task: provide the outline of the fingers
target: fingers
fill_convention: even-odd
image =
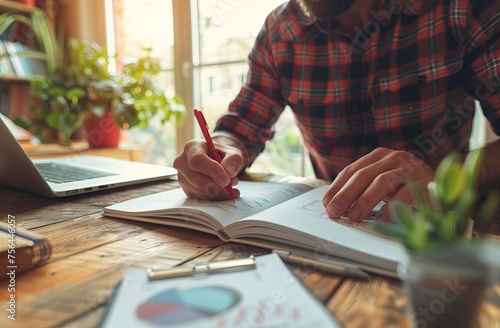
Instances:
[[[190,180],[183,176],[184,175],[179,174],[178,179],[179,183],[182,187],[187,197],[194,199],[220,200],[226,200],[230,198],[225,188],[222,188],[212,181],[209,181],[200,189],[191,184]],[[240,198],[240,192],[237,188],[233,188],[233,194],[234,198]],[[237,182],[232,183],[234,186]],[[234,180],[237,181],[237,179]]]
[[[391,202],[397,200],[402,202],[406,204],[410,207],[415,206],[415,199],[414,199],[411,191],[408,186],[405,185],[399,189],[391,198],[387,204],[381,209],[381,213],[377,216],[386,221],[391,223],[394,219],[390,210]]]
[[[327,211],[330,215],[332,208],[337,212],[331,214],[340,216],[345,212],[353,221],[360,221],[370,214],[373,208],[388,195],[391,195],[396,189],[401,187],[405,181],[399,173],[397,169],[383,172],[372,178],[367,178],[362,175],[354,175],[352,179],[334,196],[327,206]],[[376,168],[370,167],[366,168],[373,170],[381,168],[385,168],[384,164]],[[334,216],[332,218],[338,218]]]
[[[178,179],[179,183],[188,197],[192,198],[217,200],[228,199],[229,197],[225,188],[228,184],[235,185],[239,182],[236,176],[243,167],[243,158],[240,151],[235,148],[217,144],[216,145],[223,162],[220,164],[208,156],[208,149],[204,141],[198,140],[191,140],[185,145],[184,150],[174,161],[174,167],[178,172]],[[233,189],[234,196],[239,197],[239,190]]]
[[[386,149],[382,148],[377,148],[377,149],[348,166],[343,169],[338,175],[335,180],[330,186],[325,194],[324,203],[325,207],[327,204],[342,188],[359,170],[366,167],[371,164],[378,162],[386,155]],[[363,182],[367,183],[370,181],[365,181]]]
[[[379,148],[350,165],[344,169],[330,186],[324,196],[323,203],[330,217],[337,218],[345,214],[349,215],[354,220],[360,220],[370,213],[373,207],[389,193],[399,187],[403,181],[393,169],[397,167],[398,161],[394,158],[388,155],[389,149]]]
[[[430,167],[407,152],[379,148],[344,169],[335,181],[330,186],[323,199],[323,203],[329,216],[333,218],[338,218],[343,215],[348,215],[353,221],[360,221],[370,214],[374,206],[382,200],[399,199],[410,204],[414,201],[410,191],[405,184],[409,178],[422,184],[426,184],[433,179],[434,173]],[[388,206],[381,211],[384,216],[388,216]]]

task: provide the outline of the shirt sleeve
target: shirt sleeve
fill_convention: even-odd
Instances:
[[[274,66],[272,40],[277,23],[276,16],[273,12],[267,18],[257,38],[249,57],[249,68],[247,80],[234,100],[230,103],[228,112],[217,121],[214,136],[218,133],[231,135],[233,139],[237,139],[237,143],[241,145],[241,150],[246,153],[247,166],[251,165],[255,159],[263,150],[266,142],[273,137],[273,126],[284,109],[285,103],[280,91],[280,81]]]
[[[467,80],[466,89],[472,96],[480,102],[482,110],[485,116],[489,121],[496,134],[500,136],[500,2],[493,0],[483,0],[481,1],[470,1],[470,16],[471,18],[469,39],[467,41],[467,54],[470,59],[465,65],[465,72]]]

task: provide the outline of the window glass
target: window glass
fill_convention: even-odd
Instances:
[[[262,26],[267,15],[274,9],[285,2],[282,0],[198,0],[199,52],[199,62],[198,71],[200,90],[200,103],[211,128],[219,116],[226,111],[229,103],[238,93],[242,85],[245,81],[248,68],[247,57]],[[312,176],[312,170],[309,162],[300,143],[300,133],[296,125],[291,111],[288,107],[276,124],[276,133],[274,139],[266,145],[266,149],[252,166],[251,170],[279,174],[301,175]]]
[[[138,58],[147,55],[146,48],[151,48],[151,56],[160,61],[162,70],[157,79],[158,85],[170,96],[175,95],[175,85],[173,69],[174,63],[173,46],[174,46],[172,2],[163,0],[113,0],[113,6],[114,40],[110,40],[117,54],[117,67],[118,71],[125,64],[134,61]],[[174,122],[169,122],[166,126],[162,126],[158,120],[154,120],[146,129],[133,128],[125,134],[127,143],[140,144],[143,148],[143,160],[148,162],[171,165],[177,153],[175,146],[176,142],[176,127]]]
[[[193,81],[194,89],[190,91],[194,103],[202,109],[211,128],[219,116],[227,110],[228,105],[236,96],[246,79],[248,67],[247,58],[257,35],[267,15],[275,8],[286,1],[282,0],[192,0],[191,5],[192,15],[181,19],[191,20],[193,16],[197,18],[192,36],[187,35],[180,40],[176,40],[176,46],[186,48],[186,44],[194,49],[194,74]],[[112,19],[114,28],[110,42],[116,49],[118,56],[118,70],[124,64],[144,55],[144,47],[152,46],[152,56],[160,60],[163,68],[160,78],[161,85],[169,95],[175,94],[173,69],[174,65],[174,51],[173,16],[178,17],[184,13],[173,13],[172,1],[162,0],[105,0],[112,1]],[[261,155],[252,167],[253,170],[266,171],[278,174],[311,175],[310,165],[300,144],[300,135],[291,112],[288,108],[277,123],[275,138],[267,145],[265,154]],[[176,149],[176,128],[173,123],[165,128],[153,124],[146,132],[133,128],[129,134],[129,142],[142,144],[144,148],[144,161],[162,164],[171,164],[180,150]],[[199,129],[195,128],[193,137],[201,137]]]
[[[198,47],[199,51],[198,55],[199,61],[198,71],[200,79],[200,104],[211,127],[218,117],[226,110],[229,103],[237,94],[245,80],[248,68],[247,58],[266,16],[275,8],[284,2],[283,0],[198,0]]]

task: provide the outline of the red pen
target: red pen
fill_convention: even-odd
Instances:
[[[209,133],[209,128],[207,123],[202,112],[198,109],[194,109],[193,111],[201,130],[204,137],[209,150],[209,156],[220,164],[221,164],[221,159],[219,154],[214,145],[211,137]],[[232,201],[234,201],[234,197],[232,188],[231,183],[225,187],[226,190]]]

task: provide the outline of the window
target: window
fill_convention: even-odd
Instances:
[[[180,80],[188,79],[177,91],[184,99],[188,105],[202,109],[211,128],[219,116],[226,111],[229,103],[237,94],[246,79],[247,65],[247,58],[256,37],[267,15],[284,0],[155,0],[112,0],[112,14],[109,20],[114,19],[114,37],[108,38],[113,44],[107,48],[115,47],[122,63],[138,55],[145,43],[153,47],[153,56],[161,60],[164,71],[162,78],[166,91],[173,94],[175,89],[174,71],[178,76],[177,86]],[[276,136],[266,147],[266,152],[260,156],[251,170],[268,171],[277,174],[306,175],[312,176],[312,170],[307,157],[300,144],[300,135],[291,112],[287,109],[276,125]],[[179,151],[174,145],[180,146],[193,137],[200,137],[199,130],[195,127],[192,118],[188,117],[188,127],[178,134],[174,133],[175,127],[158,132],[151,132],[159,146],[155,146],[149,161],[159,163],[171,163]],[[187,33],[174,33],[174,25],[178,31],[187,31]],[[133,133],[131,137],[138,138],[139,133]]]
[[[160,84],[169,95],[175,94],[174,59],[173,47],[174,43],[172,2],[163,0],[107,0],[107,21],[113,23],[108,25],[108,47],[111,55],[114,51],[117,56],[117,66],[118,70],[125,64],[130,62],[137,58],[146,54],[144,48],[151,47],[151,56],[161,61],[162,69],[159,78]],[[171,165],[177,153],[176,144],[176,127],[174,122],[163,128],[159,122],[154,122],[146,130],[136,129],[131,129],[127,136],[128,142],[141,144],[144,148],[143,160],[148,162]]]

